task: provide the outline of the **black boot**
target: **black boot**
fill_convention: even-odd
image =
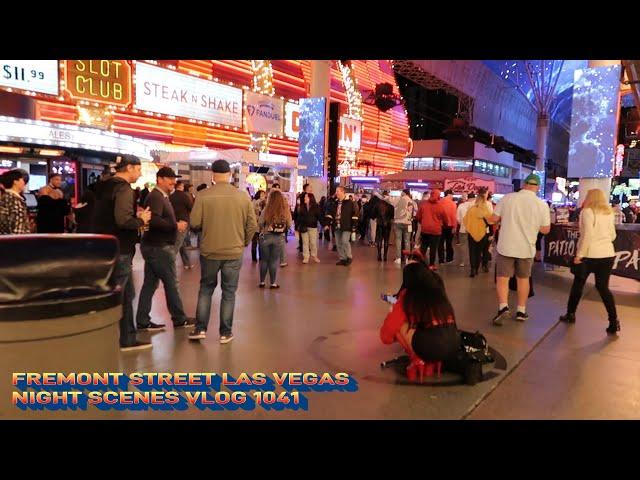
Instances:
[[[620,324],[619,320],[609,320],[609,325],[606,330],[607,334],[611,335],[615,335],[619,330],[620,332]]]
[[[559,320],[562,322],[571,323],[575,323],[576,319],[575,317],[575,313],[568,313],[564,315],[559,317]]]

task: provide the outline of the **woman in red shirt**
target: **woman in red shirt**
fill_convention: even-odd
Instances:
[[[397,340],[412,359],[407,372],[421,368],[425,362],[433,362],[453,360],[460,349],[460,337],[458,333],[452,306],[446,294],[444,283],[437,273],[433,272],[423,263],[413,263],[406,266],[403,271],[403,287],[393,308],[386,318],[380,332],[382,343],[390,344]]]

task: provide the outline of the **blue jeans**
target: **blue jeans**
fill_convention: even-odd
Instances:
[[[283,241],[280,243],[278,255],[279,255],[279,260],[281,264],[287,263],[287,258],[285,245],[286,237],[286,232],[285,234],[281,234]]]
[[[114,282],[121,287],[123,292],[122,311],[122,316],[120,320],[120,347],[132,346],[136,341],[136,333],[134,325],[133,307],[132,303],[135,296],[135,292],[132,275],[132,265],[133,254],[119,255],[118,261],[114,273]]]
[[[408,230],[409,224],[394,223],[396,238],[395,242],[396,244],[396,258],[401,258],[402,250],[410,250],[410,234]]]
[[[175,260],[175,245],[157,246],[148,246],[142,245],[141,250],[145,263],[144,280],[139,299],[136,323],[140,327],[149,325],[152,299],[161,279],[163,283],[167,307],[171,315],[174,325],[184,323],[186,317],[178,287]]]
[[[277,270],[281,259],[281,252],[284,248],[284,238],[283,234],[277,234],[267,233],[260,236],[259,241],[260,269],[260,283],[264,282],[266,278],[267,270],[268,269],[270,277],[271,283],[275,285],[276,281]]]
[[[201,277],[196,316],[196,329],[206,331],[208,327],[211,310],[211,299],[218,282],[218,272],[221,272],[221,284],[222,292],[220,308],[220,323],[219,332],[221,336],[229,336],[232,332],[233,317],[235,302],[235,295],[238,285],[240,271],[242,264],[242,258],[231,260],[210,260],[200,255]]]
[[[337,249],[339,256],[340,260],[347,260],[352,258],[351,244],[350,243],[351,231],[335,230],[335,236]]]
[[[179,253],[181,257],[184,266],[191,266],[191,262],[189,258],[188,252],[186,251],[187,241],[189,237],[189,232],[188,230],[184,232],[176,232],[176,242],[175,246],[176,250],[176,254]]]

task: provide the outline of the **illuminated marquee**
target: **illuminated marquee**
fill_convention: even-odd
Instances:
[[[73,98],[93,102],[123,106],[128,106],[131,102],[131,68],[127,61],[123,60],[66,60],[65,65],[65,77],[66,89]]]
[[[133,137],[110,132],[106,132],[91,128],[87,128],[70,125],[56,124],[48,122],[0,116],[0,141],[5,141],[25,143],[40,145],[51,145],[74,148],[102,151],[120,154],[132,154],[144,159],[152,159],[149,147],[146,143]]]

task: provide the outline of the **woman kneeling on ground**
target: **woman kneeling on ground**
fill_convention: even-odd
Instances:
[[[380,332],[381,341],[385,344],[390,344],[397,340],[410,357],[411,362],[407,370],[410,377],[424,368],[424,362],[447,362],[455,358],[460,348],[460,339],[452,306],[448,298],[441,278],[421,262],[408,264],[403,271],[403,287],[399,293],[397,301],[386,318]]]

